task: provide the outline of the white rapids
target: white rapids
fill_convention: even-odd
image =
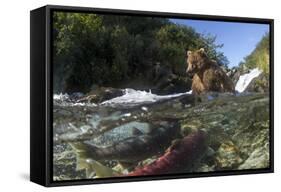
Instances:
[[[157,95],[150,92],[152,91],[147,92],[147,91],[136,90],[127,88],[127,89],[123,90],[125,91],[125,94],[121,96],[102,102],[101,105],[121,104],[136,105],[146,103],[151,103],[172,98],[179,97],[183,95],[187,95],[192,93],[192,91],[187,92],[183,93],[172,94],[168,95]]]
[[[143,104],[147,104],[178,97],[185,95],[189,95],[192,94],[192,90],[188,91],[189,92],[180,93],[165,95],[159,95],[151,93],[151,91],[133,90],[135,89],[126,88],[128,89],[124,89],[124,94],[121,96],[110,99],[103,102],[99,105],[106,105],[104,106],[113,105],[120,105],[135,106]],[[256,68],[254,69],[253,69],[248,73],[240,76],[238,82],[236,83],[235,90],[240,93],[244,92],[245,90],[253,79],[259,76],[262,72],[262,71],[257,68]],[[56,101],[59,105],[72,106],[97,106],[96,104],[92,103],[93,104],[87,103],[76,103],[71,101],[69,95],[60,93],[61,94],[54,94],[53,97],[54,101]],[[146,111],[145,107],[143,110]]]
[[[248,73],[240,76],[238,82],[236,83],[235,90],[240,93],[244,91],[245,91],[245,90],[253,79],[259,76],[262,72],[262,71],[257,68],[253,69]]]
[[[53,96],[53,100],[59,100],[64,101],[69,99],[69,95],[66,93],[64,94],[62,93],[58,94],[54,94]]]
[[[72,100],[69,94],[65,93],[61,93],[57,94],[53,94],[53,102],[57,104],[55,105],[64,106],[72,106],[70,107],[79,106],[98,106],[94,103],[85,103],[72,101]]]

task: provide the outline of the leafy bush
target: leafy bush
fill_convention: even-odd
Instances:
[[[251,54],[244,58],[244,61],[239,64],[242,66],[244,65],[247,68],[252,69],[257,67],[261,70],[268,76],[269,74],[269,65],[270,61],[269,52],[269,33],[265,34],[257,45],[253,52]]]
[[[157,63],[168,68],[175,74],[179,76],[185,75],[186,61],[186,51],[191,50],[198,49],[202,47],[206,49],[209,56],[218,61],[220,65],[227,66],[228,62],[226,58],[222,53],[216,50],[223,45],[215,45],[215,37],[208,35],[203,35],[196,32],[193,28],[182,25],[177,25],[164,18],[157,18],[147,17],[106,15],[102,16],[93,14],[77,13],[55,12],[53,18],[54,60],[54,88],[55,92],[73,92],[77,91],[88,92],[93,85],[106,86],[118,86],[137,78],[144,79],[153,79],[153,69]]]

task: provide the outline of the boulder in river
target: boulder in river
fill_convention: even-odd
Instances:
[[[254,78],[247,87],[245,91],[248,92],[260,92],[262,93],[269,92],[269,77],[267,76],[263,73],[261,73],[258,77]]]
[[[212,149],[212,153],[201,154],[206,156],[192,162],[192,167],[185,172],[208,172],[226,170],[241,170],[261,168],[269,168],[270,162],[270,140],[269,136],[270,130],[269,101],[269,95],[266,93],[233,94],[219,93],[206,95],[202,96],[201,102],[193,102],[193,96],[186,93],[180,94],[162,96],[143,91],[131,90],[126,94],[138,95],[133,100],[123,99],[119,99],[105,105],[59,105],[54,102],[54,121],[53,126],[54,134],[59,136],[66,135],[71,139],[73,134],[80,136],[74,137],[75,141],[88,140],[92,142],[100,142],[95,144],[102,146],[107,146],[111,143],[122,144],[119,142],[125,139],[134,132],[127,131],[123,132],[119,132],[119,127],[125,127],[131,129],[135,127],[141,130],[147,131],[145,124],[159,123],[165,121],[170,125],[174,122],[179,123],[180,135],[175,138],[180,139],[202,129],[207,132],[207,146]],[[77,163],[77,157],[68,143],[64,143],[54,142],[54,180],[69,179],[77,179],[93,178],[88,176],[82,170],[78,172],[76,169]],[[153,153],[138,162],[139,166],[141,162],[152,161],[159,157],[162,153]],[[102,163],[111,169],[118,162],[112,161],[112,157],[108,157]],[[161,131],[156,128],[155,131],[161,136]],[[122,109],[118,106],[117,100],[122,105]],[[132,105],[131,101],[135,101],[134,107],[129,107]],[[96,158],[93,154],[92,159]],[[145,123],[140,125],[139,122]]]
[[[98,87],[88,93],[85,97],[79,99],[78,102],[98,103],[100,103],[104,101],[109,100],[116,97],[123,95],[124,93],[122,89],[113,88],[109,87]]]
[[[236,68],[232,69],[229,73],[229,75],[233,81],[236,85],[235,89],[239,92],[255,92],[264,93],[269,91],[269,76],[257,68],[253,69],[244,68],[240,67],[241,68]]]
[[[162,95],[167,95],[177,93],[183,93],[191,90],[192,79],[190,77],[186,76],[178,76],[174,74],[170,74],[169,76],[163,77],[156,83],[156,88],[152,90],[157,94]]]

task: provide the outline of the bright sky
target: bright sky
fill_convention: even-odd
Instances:
[[[241,60],[242,61],[244,57],[250,54],[254,49],[256,45],[261,39],[266,32],[269,32],[269,24],[262,24],[242,23],[232,22],[210,21],[197,20],[177,19],[169,19],[174,23],[186,25],[193,27],[197,32],[207,34],[209,33],[213,35],[217,36],[216,43],[219,44],[224,44],[224,46],[218,51],[222,51],[229,61],[229,67],[237,66]]]

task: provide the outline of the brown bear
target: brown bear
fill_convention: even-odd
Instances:
[[[186,72],[191,74],[193,75],[192,84],[192,90],[193,94],[197,95],[211,91],[220,92],[234,92],[234,85],[232,81],[226,74],[219,66],[216,61],[210,59],[203,48],[200,49],[195,51],[187,51],[187,64],[188,66]]]

